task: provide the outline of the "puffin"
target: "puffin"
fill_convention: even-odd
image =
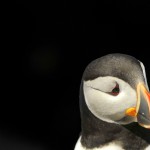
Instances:
[[[132,131],[125,127],[134,123],[135,123],[142,128],[145,133],[150,133],[150,95],[149,89],[146,76],[145,68],[142,62],[132,56],[126,54],[116,53],[112,54],[108,54],[94,60],[86,67],[81,80],[79,102],[80,107],[81,127],[81,132],[78,140],[75,145],[74,150],[150,150],[150,134],[147,134],[147,136],[135,134],[139,132],[137,128],[132,128]],[[137,131],[134,133],[133,130]]]

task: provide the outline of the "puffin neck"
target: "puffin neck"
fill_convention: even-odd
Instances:
[[[104,144],[108,143],[115,140],[119,135],[124,128],[122,126],[112,123],[108,123],[101,120],[94,116],[90,111],[87,106],[85,102],[85,100],[83,92],[83,83],[82,81],[80,88],[80,104],[81,122],[81,129],[82,127],[81,136],[81,141],[82,145],[88,148],[92,148],[97,147]]]

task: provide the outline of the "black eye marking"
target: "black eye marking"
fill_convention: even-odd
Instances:
[[[119,93],[120,91],[119,86],[116,82],[116,85],[111,92],[105,92],[106,93],[111,94],[109,95],[117,96]],[[102,91],[99,89],[89,86],[91,88],[98,91],[104,92],[105,91]]]
[[[119,93],[120,91],[119,86],[116,82],[116,85],[111,92],[108,93],[112,95],[114,96],[117,96]]]

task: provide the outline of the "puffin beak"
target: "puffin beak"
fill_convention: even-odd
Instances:
[[[126,110],[126,115],[134,117],[137,117],[137,120],[139,124],[140,125],[145,128],[146,128],[150,129],[150,94],[143,83],[139,83],[137,87],[137,102],[136,107],[130,108]]]
[[[146,88],[144,84],[140,83],[139,83],[137,87],[137,104],[136,108],[137,116],[137,120],[140,125],[146,128],[149,128],[150,130],[150,94]]]

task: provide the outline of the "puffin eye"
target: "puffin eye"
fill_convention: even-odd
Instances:
[[[112,91],[108,93],[115,96],[117,96],[118,95],[120,91],[119,86],[117,83],[116,85]]]

